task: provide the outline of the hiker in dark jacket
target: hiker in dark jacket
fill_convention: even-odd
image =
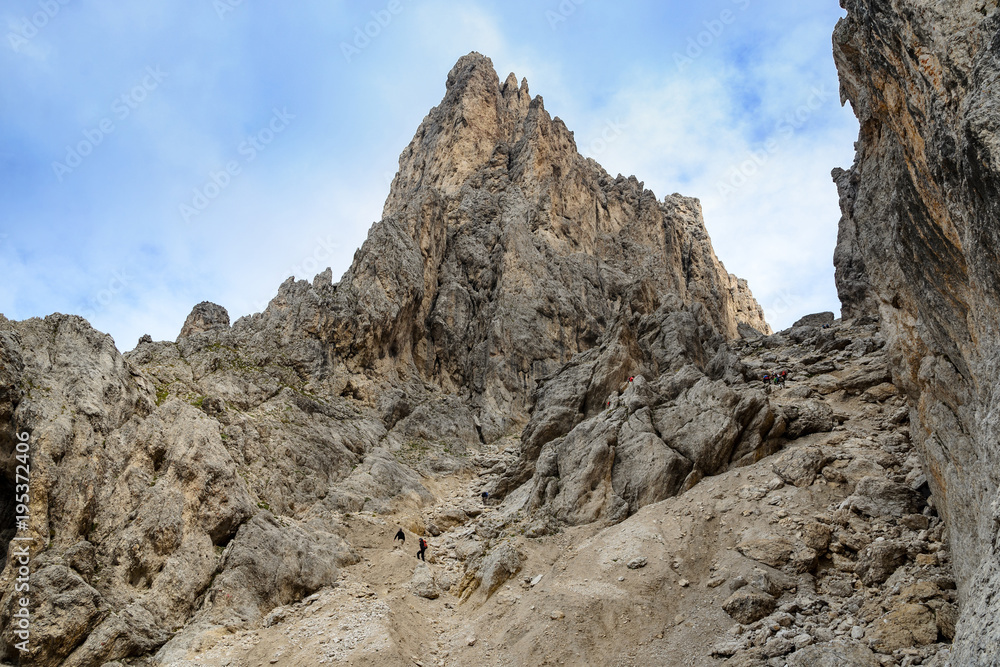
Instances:
[[[419,550],[417,554],[417,557],[426,562],[425,555],[424,555],[427,548],[427,544],[424,538],[419,538]]]
[[[401,527],[396,534],[393,540],[394,544],[396,540],[399,540],[405,547],[405,533]]]

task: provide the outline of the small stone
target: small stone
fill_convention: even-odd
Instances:
[[[860,640],[864,638],[865,634],[865,628],[861,626],[857,625],[851,629],[851,638],[855,640]]]
[[[642,568],[646,566],[648,561],[646,557],[637,557],[627,562],[627,569],[638,569]]]
[[[478,639],[474,636],[470,636],[466,638],[466,644],[469,646],[474,646],[477,640]]]
[[[564,618],[566,614],[560,610],[555,610],[550,613],[550,618],[553,620],[560,620]]]
[[[746,648],[746,644],[744,642],[732,640],[716,644],[710,651],[710,656],[717,658],[728,658],[738,653]]]

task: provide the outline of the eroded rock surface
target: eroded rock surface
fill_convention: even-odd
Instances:
[[[987,665],[1000,655],[1000,608],[993,592],[1000,586],[998,491],[1000,484],[1000,395],[996,390],[1000,356],[997,333],[1000,322],[1000,172],[998,136],[1000,87],[997,35],[1000,19],[996,2],[919,0],[891,3],[874,0],[844,0],[848,13],[835,30],[834,47],[843,98],[850,100],[861,126],[855,163],[849,170],[835,170],[843,214],[835,261],[844,317],[879,319],[889,347],[893,382],[907,395],[914,418],[913,436],[925,461],[927,477],[952,532],[957,575],[964,602],[958,637],[956,665]]]
[[[603,413],[606,396],[642,368],[656,375],[691,364],[706,380],[680,389],[682,404],[710,398],[717,407],[694,449],[707,448],[714,432],[732,432],[758,403],[734,417],[740,398],[716,382],[734,375],[724,347],[743,333],[770,331],[745,282],[727,273],[712,251],[698,201],[675,194],[660,200],[634,177],[612,176],[577,151],[572,133],[512,76],[501,83],[488,58],[474,53],[460,59],[447,78],[444,100],[425,119],[402,156],[384,210],[349,270],[336,285],[329,270],[309,281],[288,279],[264,312],[231,323],[224,307],[206,301],[195,306],[173,343],[145,338],[126,356],[79,317],[58,315],[22,322],[0,321],[0,437],[5,485],[13,480],[14,431],[32,433],[32,564],[84,612],[51,616],[33,664],[95,665],[149,653],[165,642],[164,660],[188,654],[217,629],[253,626],[281,607],[337,583],[340,570],[359,558],[344,538],[346,517],[355,512],[415,511],[434,502],[436,479],[472,476],[486,447],[508,447],[526,425],[540,395],[558,414],[531,441],[543,447],[568,426]],[[629,415],[648,403],[646,413],[600,425],[624,444],[597,474],[616,468],[615,479],[589,509],[540,519],[539,533],[559,528],[549,522],[625,516],[692,481],[681,418],[674,419],[672,449],[658,440],[653,410],[664,398],[653,390],[625,398]],[[500,549],[481,553],[471,576],[489,593],[519,572],[518,552]],[[15,568],[7,566],[0,580],[1,659],[14,656],[10,623]],[[556,397],[564,369],[582,364],[590,369],[585,397],[572,411]],[[439,534],[477,516],[469,506],[437,516]],[[497,458],[488,478],[495,487],[517,453]],[[719,468],[712,450],[695,458],[701,475]],[[491,539],[503,522],[477,529]],[[591,473],[580,469],[578,484],[589,484]],[[3,545],[14,534],[5,522]]]

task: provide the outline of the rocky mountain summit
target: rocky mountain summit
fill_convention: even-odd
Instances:
[[[198,303],[172,343],[144,337],[125,355],[80,317],[60,314],[15,323],[0,316],[0,537],[31,539],[31,640],[26,653],[17,650],[18,566],[11,558],[0,576],[0,661],[41,665],[487,664],[866,665],[987,665],[996,655],[996,435],[996,216],[990,111],[995,3],[963,0],[955,11],[934,0],[844,1],[849,13],[834,37],[843,90],[863,122],[858,160],[850,171],[835,171],[844,215],[835,259],[845,319],[818,313],[775,335],[745,283],[727,272],[712,250],[697,201],[677,194],[659,199],[634,177],[612,176],[578,152],[571,132],[513,74],[501,82],[487,57],[469,53],[449,72],[443,101],[428,114],[403,154],[382,215],[339,283],[329,269],[311,280],[286,280],[264,312],[232,321],[223,306]],[[30,435],[31,489],[26,527],[14,523],[16,442]],[[413,558],[418,535],[431,542],[426,563]],[[789,373],[783,386],[761,380],[778,369]],[[401,526],[409,539],[397,547],[392,538]]]
[[[676,194],[661,201],[634,178],[612,177],[577,152],[571,133],[512,77],[501,83],[487,57],[470,53],[453,67],[442,103],[430,112],[403,155],[382,216],[340,283],[327,271],[310,282],[287,280],[264,312],[232,323],[223,307],[205,302],[195,307],[174,343],[144,339],[123,357],[109,338],[72,315],[3,324],[5,452],[14,452],[15,432],[31,433],[33,481],[28,531],[36,543],[32,580],[37,602],[30,655],[33,664],[97,665],[134,656],[193,651],[221,628],[253,627],[274,608],[337,583],[340,569],[360,558],[346,537],[343,512],[413,509],[434,502],[434,480],[474,470],[470,458],[492,446],[514,447],[527,424],[534,448],[562,435],[558,429],[601,417],[609,394],[638,373],[654,376],[684,370],[684,385],[708,384],[734,449],[747,417],[756,419],[760,401],[732,416],[740,401],[723,386],[737,380],[726,341],[770,331],[744,282],[727,273],[712,251],[697,201]],[[665,445],[647,418],[622,459],[602,464],[617,480],[573,515],[552,511],[554,522],[617,521],[720,468],[677,438]],[[3,582],[4,657],[14,658],[14,567],[6,568]],[[500,497],[533,474],[530,451],[496,489]],[[574,503],[571,484],[557,500]],[[647,492],[643,474],[657,481]]]

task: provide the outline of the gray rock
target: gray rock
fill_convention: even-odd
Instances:
[[[221,306],[205,301],[196,305],[186,319],[178,336],[178,340],[197,334],[212,331],[225,330],[230,327],[230,320],[227,310]]]
[[[488,552],[479,569],[477,576],[479,583],[479,587],[483,589],[488,599],[497,589],[507,581],[517,575],[520,570],[524,560],[523,554],[513,545],[509,543],[504,543]]]
[[[627,565],[628,569],[634,569],[632,570],[643,568],[647,565],[647,559],[644,557],[637,557],[628,561]]]
[[[838,24],[833,41],[843,97],[850,100],[862,127],[853,168],[834,171],[843,215],[834,259],[844,318],[880,320],[893,366],[893,383],[908,397],[915,445],[920,450],[936,504],[948,523],[956,575],[963,598],[963,614],[951,661],[964,666],[989,665],[1000,651],[1000,598],[990,594],[1000,582],[1000,561],[990,507],[1000,483],[996,444],[1000,435],[1000,394],[982,388],[995,386],[999,345],[994,332],[1000,311],[1000,282],[995,259],[1000,253],[1000,241],[995,226],[1000,175],[996,160],[997,141],[998,53],[975,45],[991,43],[996,30],[977,1],[913,3],[874,13],[864,2],[847,2],[848,16]],[[884,105],[886,80],[893,80],[898,102]],[[917,154],[935,157],[913,160]]]
[[[432,572],[427,564],[421,561],[417,565],[410,583],[410,589],[416,595],[428,599],[437,599],[440,594],[439,590]]]
[[[788,667],[880,667],[881,663],[867,646],[854,641],[844,640],[834,640],[795,651],[786,658]]]
[[[33,608],[29,631],[28,651],[20,653],[21,660],[30,660],[30,664],[48,666],[60,665],[86,637],[91,628],[102,615],[103,600],[100,594],[83,580],[76,572],[64,566],[52,565],[31,573],[31,598],[38,607]],[[5,623],[2,633],[3,640],[9,647],[22,640],[15,637],[13,633],[19,627],[14,621]],[[12,613],[13,605],[9,597],[5,600],[4,609],[7,614]]]
[[[821,312],[804,316],[795,322],[791,328],[808,327],[821,327],[829,324],[833,324],[835,320],[835,315],[831,312]]]
[[[85,540],[78,543],[66,551],[63,556],[68,565],[84,577],[88,578],[93,574],[96,567],[96,552],[93,544]]]
[[[905,545],[895,541],[885,541],[883,542],[874,542],[859,553],[855,570],[862,582],[869,586],[884,583],[895,570],[906,561],[907,550]]]
[[[772,465],[774,472],[786,483],[801,487],[809,486],[813,483],[822,468],[829,462],[829,458],[825,455],[821,449],[814,447],[797,447],[783,453]]]
[[[845,505],[869,516],[878,517],[900,517],[919,512],[925,504],[922,496],[905,485],[894,482],[880,475],[863,477],[857,484],[854,494],[845,501]]]
[[[722,605],[723,609],[736,621],[745,625],[752,623],[767,616],[775,609],[776,601],[774,597],[751,586],[744,586],[735,591]]]
[[[821,401],[808,399],[783,405],[782,408],[788,420],[788,426],[785,434],[788,439],[795,439],[813,433],[830,432],[834,426],[833,409]]]
[[[256,624],[271,608],[287,604],[337,582],[339,574],[338,564],[356,563],[357,557],[352,554],[343,539],[335,535],[306,531],[293,525],[288,527],[265,510],[241,526],[219,563],[219,572],[206,593],[206,598],[211,604],[204,613],[204,619],[219,624]]]

